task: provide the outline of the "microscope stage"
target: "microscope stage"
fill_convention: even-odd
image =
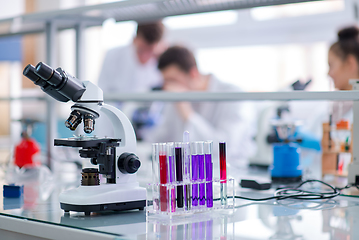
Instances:
[[[121,139],[107,138],[103,138],[85,137],[78,137],[74,138],[54,139],[54,145],[56,146],[60,146],[79,147],[85,148],[96,147],[100,145],[98,144],[104,143],[113,144],[113,146],[119,146],[119,142],[121,142]]]

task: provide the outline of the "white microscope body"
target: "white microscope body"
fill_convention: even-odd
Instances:
[[[24,74],[37,85],[41,86],[43,91],[59,101],[66,102],[70,100],[76,103],[71,108],[72,111],[70,116],[66,121],[64,125],[74,131],[82,121],[84,122],[84,131],[89,134],[94,130],[96,118],[106,115],[111,121],[114,131],[114,138],[81,137],[77,137],[65,139],[55,139],[54,146],[81,147],[80,156],[84,158],[90,158],[92,164],[99,165],[99,168],[83,168],[81,186],[75,189],[71,189],[64,192],[59,196],[61,208],[66,212],[72,211],[83,212],[88,215],[92,212],[97,212],[109,210],[121,210],[138,209],[143,210],[146,204],[146,192],[145,188],[139,187],[136,176],[136,172],[140,166],[140,162],[138,158],[134,153],[136,152],[136,138],[134,130],[130,121],[120,110],[114,107],[103,103],[103,92],[99,87],[90,82],[83,82],[75,78],[59,68],[55,70],[43,63],[39,63],[35,69],[32,65],[28,65],[24,70]],[[106,183],[100,183],[99,173],[106,177]]]

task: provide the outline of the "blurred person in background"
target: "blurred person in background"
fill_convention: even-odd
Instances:
[[[352,86],[349,82],[350,79],[359,79],[359,28],[355,26],[351,26],[338,31],[338,40],[330,47],[328,55],[328,59],[329,69],[328,75],[333,79],[334,85],[337,90],[351,90]],[[353,117],[352,114],[352,101],[346,101],[342,102],[334,102],[333,107],[333,114],[332,119],[334,123],[335,123],[344,118],[351,121]]]
[[[182,141],[183,131],[189,131],[191,141],[199,141],[214,140],[214,153],[218,152],[218,141],[227,141],[227,153],[231,158],[240,159],[246,159],[252,153],[253,149],[252,132],[250,128],[251,114],[251,109],[245,109],[245,104],[238,102],[228,102],[214,101],[212,102],[185,102],[167,103],[163,112],[162,122],[154,129],[146,135],[146,140],[154,142]],[[164,79],[163,90],[173,92],[236,92],[241,91],[238,87],[221,81],[211,74],[205,75],[198,70],[196,61],[192,52],[185,47],[175,46],[166,50],[160,57],[158,63],[158,67],[162,74]]]
[[[148,92],[157,88],[161,88],[163,83],[161,72],[157,68],[157,58],[163,51],[165,47],[163,40],[164,30],[164,24],[160,21],[149,23],[139,23],[137,27],[136,35],[133,40],[132,44],[124,47],[119,47],[109,50],[105,57],[99,78],[98,85],[103,91],[105,96],[108,94],[116,94],[138,92]],[[142,132],[144,128],[152,126],[156,124],[156,118],[161,110],[161,106],[149,103],[115,103],[114,105],[120,108],[130,119],[134,127],[138,141],[142,139]],[[97,133],[99,135],[113,136],[113,130],[108,119],[99,119]]]
[[[163,48],[162,40],[164,32],[164,27],[163,22],[159,21],[157,22],[142,24],[138,24],[136,34],[131,45],[123,47],[119,47],[109,50],[106,54],[100,74],[98,84],[105,94],[108,93],[135,92],[140,92],[149,91],[153,88],[162,85],[162,77],[157,68],[157,59]]]

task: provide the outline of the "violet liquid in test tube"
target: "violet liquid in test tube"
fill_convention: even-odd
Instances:
[[[176,142],[175,145],[175,153],[176,171],[176,181],[181,184],[183,183],[183,165],[182,146],[182,142]],[[183,208],[184,204],[183,193],[183,185],[178,185],[177,188],[177,207],[179,208]]]
[[[223,205],[227,205],[227,179],[226,152],[226,143],[224,142],[220,142],[219,145],[220,166],[220,188],[221,204]]]
[[[175,162],[174,147],[174,143],[172,142],[168,143],[167,144],[167,157],[168,169],[169,183],[175,183]],[[167,211],[175,212],[176,206],[176,195],[175,191],[176,191],[174,187],[173,187],[169,190],[170,192],[169,193],[168,206],[171,208]]]
[[[160,207],[161,211],[167,211],[167,204],[168,194],[167,187],[163,185],[168,183],[168,171],[166,149],[166,143],[159,143],[159,161],[160,181]]]
[[[200,141],[196,143],[197,145],[197,153],[199,172],[199,179],[200,181],[204,181],[205,179],[205,171],[204,148],[204,142],[202,141]],[[200,183],[199,186],[199,205],[205,205],[205,183]]]
[[[193,183],[198,181],[199,171],[198,167],[199,167],[198,161],[197,150],[197,146],[195,142],[192,142],[191,145],[191,150],[192,168],[192,206],[198,206],[198,198],[199,200],[198,193],[198,184],[195,184]]]
[[[206,182],[206,199],[208,209],[213,207],[213,167],[212,154],[213,142],[211,141],[206,141],[204,144],[205,162]]]
[[[159,178],[160,174],[159,172],[160,168],[159,163],[159,145],[158,143],[154,143],[153,145],[152,143],[152,181],[154,184],[158,184],[160,183]],[[160,204],[159,203],[159,194],[158,185],[153,185],[153,188],[156,188],[155,190],[153,189],[153,209],[156,211],[160,210],[159,209]]]

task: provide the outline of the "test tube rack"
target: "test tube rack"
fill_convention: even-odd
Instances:
[[[164,184],[156,183],[149,183],[147,187],[147,201],[146,212],[147,216],[157,215],[158,216],[171,216],[169,217],[187,215],[197,213],[204,213],[219,210],[234,210],[235,202],[235,197],[234,179],[230,178],[226,180],[221,180],[217,179],[210,181],[192,181],[187,183],[183,182],[179,183],[177,182]],[[202,184],[208,186],[212,186],[213,195],[212,199],[205,199],[205,204],[201,203],[197,199],[193,199],[192,188]],[[177,201],[175,189],[180,185],[183,189],[183,195],[185,204],[182,208],[178,208],[176,204]],[[221,193],[224,184],[226,185],[224,197]],[[213,204],[210,203],[213,199]],[[164,192],[166,195],[162,196]]]

